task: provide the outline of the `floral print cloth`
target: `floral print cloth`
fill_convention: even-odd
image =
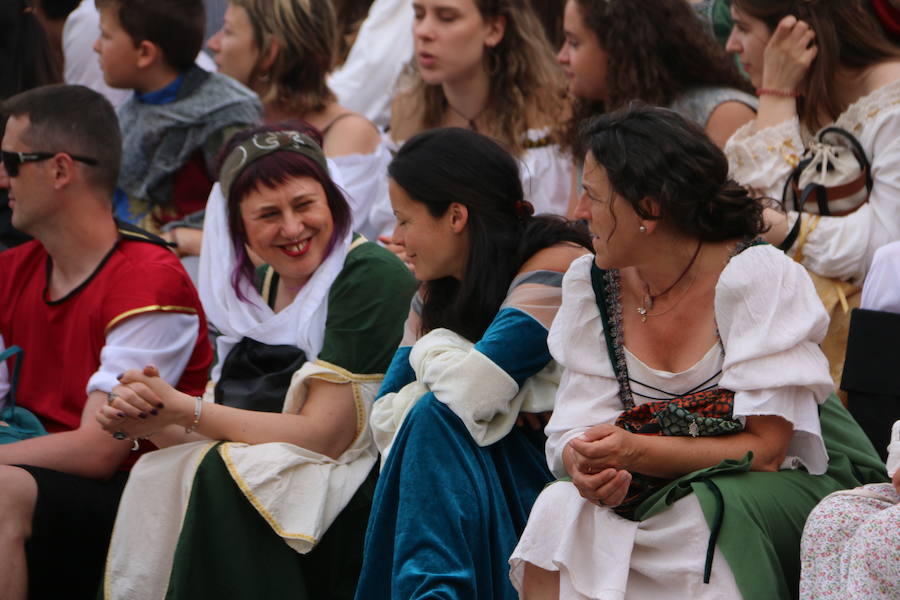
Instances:
[[[802,571],[800,589],[800,599],[849,599],[884,600],[900,598],[900,495],[890,483],[868,485],[832,494],[826,498],[811,512],[804,529],[801,547]]]

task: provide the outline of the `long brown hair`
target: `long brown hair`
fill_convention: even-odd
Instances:
[[[887,60],[900,57],[900,49],[885,37],[883,30],[870,11],[863,0],[734,0],[733,7],[750,16],[762,20],[773,33],[780,20],[787,15],[793,15],[809,24],[815,33],[818,53],[801,88],[801,98],[798,106],[801,122],[809,131],[816,131],[839,116],[846,107],[842,107],[834,81],[834,74],[839,67],[862,69]]]
[[[504,16],[506,23],[503,38],[496,47],[486,50],[485,58],[490,75],[489,103],[484,114],[491,128],[482,132],[497,138],[513,155],[520,155],[525,149],[525,133],[531,127],[554,125],[560,121],[566,111],[564,75],[556,62],[554,52],[548,42],[543,28],[527,0],[474,0],[484,20]],[[441,126],[448,107],[442,86],[425,84],[417,67],[414,63],[407,69],[405,91],[400,92],[405,105],[417,108],[413,113],[422,115],[419,131]]]
[[[576,99],[574,115],[567,132],[567,141],[578,150],[578,126],[589,116],[617,110],[636,100],[655,106],[667,106],[688,89],[700,86],[724,86],[751,92],[751,85],[739,72],[734,62],[708,31],[689,3],[684,0],[642,0],[639,8],[629,0],[575,0],[586,26],[596,34],[599,44],[609,57],[606,77],[608,97],[605,101]]]

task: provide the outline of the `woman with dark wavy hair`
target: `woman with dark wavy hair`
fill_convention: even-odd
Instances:
[[[629,0],[567,0],[564,15],[565,42],[557,57],[569,77],[569,92],[577,101],[569,129],[569,144],[577,143],[579,126],[587,117],[618,109],[637,99],[652,105],[670,107],[702,127],[720,148],[739,126],[753,119],[756,100],[747,91],[746,81],[686,0],[645,0],[638,8]]]
[[[539,414],[551,410],[559,376],[547,351],[546,334],[558,306],[562,275],[571,261],[586,252],[587,234],[557,216],[534,216],[522,192],[516,160],[489,138],[460,128],[430,130],[413,137],[403,146],[389,168],[392,204],[398,220],[392,241],[404,249],[415,275],[424,284],[412,305],[403,340],[386,377],[371,419],[383,466],[370,517],[363,569],[356,598],[515,598],[506,574],[506,562],[538,491],[551,479],[543,459]],[[516,426],[517,418],[531,425]]]
[[[575,215],[588,221],[596,254],[575,260],[563,281],[563,302],[548,337],[550,353],[565,368],[553,415],[547,426],[547,460],[558,481],[541,492],[510,563],[512,579],[525,598],[791,598],[799,575],[799,539],[806,513],[823,497],[861,475],[878,481],[877,455],[854,448],[866,448],[863,433],[833,395],[826,360],[818,347],[827,326],[826,315],[803,268],[757,237],[763,228],[761,205],[727,177],[727,159],[699,128],[669,109],[635,106],[591,121],[586,128],[585,188]]]

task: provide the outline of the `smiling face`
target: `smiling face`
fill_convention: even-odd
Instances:
[[[389,184],[390,200],[397,222],[392,238],[393,243],[403,247],[415,276],[419,281],[432,281],[450,276],[462,280],[468,256],[469,242],[466,227],[467,211],[461,216],[462,205],[453,204],[442,217],[435,217],[429,212],[426,205],[411,198],[404,189],[391,178]]]
[[[139,64],[141,56],[139,47],[135,45],[133,38],[122,28],[115,8],[111,6],[99,9],[100,21],[100,35],[95,42],[93,49],[98,53],[100,66],[106,83],[111,87],[123,89],[133,89],[138,87],[140,73]]]
[[[577,203],[574,218],[586,220],[592,235],[592,242],[596,256],[596,264],[602,269],[619,268],[631,265],[644,236],[640,231],[642,220],[627,200],[615,193],[609,181],[605,167],[597,163],[592,154],[588,152],[584,165],[583,186],[584,190]]]
[[[268,264],[272,266],[286,286],[297,289],[304,284],[326,258],[329,245],[334,229],[334,225],[326,194],[321,184],[312,177],[303,176],[291,178],[276,188],[263,187],[249,191],[240,202],[240,212],[247,238],[247,245]]]
[[[415,0],[413,4],[414,16],[413,32],[415,43],[415,54],[423,80],[428,84],[436,85],[467,78],[479,69],[485,69],[485,49],[496,46],[503,38],[505,21],[501,17],[485,20],[474,0]]]
[[[558,61],[563,67],[569,82],[569,92],[571,96],[586,100],[605,100],[607,96],[606,81],[608,62],[608,55],[600,45],[597,34],[586,26],[578,0],[568,0],[565,5],[564,20],[565,41],[557,56]]]
[[[252,75],[259,58],[260,50],[255,40],[251,20],[245,8],[229,3],[225,13],[223,27],[210,38],[207,45],[214,54],[214,59],[220,72],[246,85],[250,85]]]
[[[761,87],[762,81],[765,48],[772,34],[765,22],[760,19],[750,16],[732,5],[731,12],[734,24],[726,44],[726,51],[737,54],[754,87]]]

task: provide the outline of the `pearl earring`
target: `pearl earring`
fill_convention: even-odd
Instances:
[[[643,224],[639,226],[639,232],[642,233],[646,233],[647,231],[647,229]]]

